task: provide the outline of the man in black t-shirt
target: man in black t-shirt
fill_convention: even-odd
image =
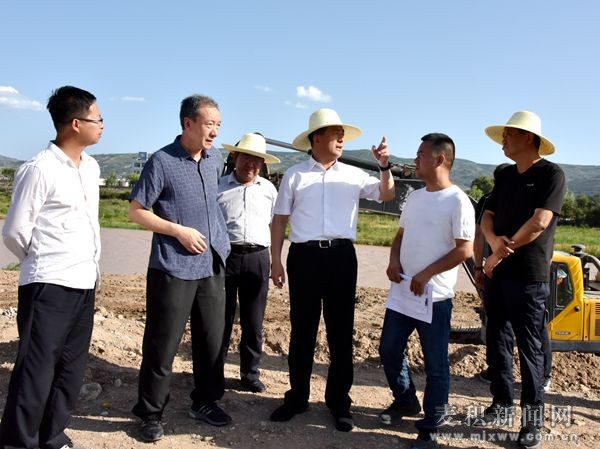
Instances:
[[[487,203],[492,193],[490,192],[483,195],[478,202],[475,208],[476,228],[474,244],[474,253],[475,271],[474,278],[476,287],[483,300],[483,292],[485,276],[483,269],[485,259],[490,255],[491,251],[489,246],[485,240],[481,227],[481,223],[484,211],[487,209]],[[550,389],[552,364],[552,353],[547,328],[542,333],[542,347],[544,354],[544,391],[548,392]],[[488,384],[491,380],[491,375],[488,365],[477,377]],[[497,166],[493,173],[494,182],[501,170],[512,165],[508,163],[502,163]],[[487,318],[484,311],[482,319],[485,330]],[[481,334],[483,339],[486,336],[485,331]],[[547,326],[547,318],[543,321]],[[489,365],[487,356],[485,362]]]
[[[520,359],[522,390],[521,396],[522,426],[519,436],[520,447],[537,448],[541,440],[540,429],[543,423],[544,401],[543,377],[544,357],[542,346],[542,334],[545,330],[544,321],[545,305],[549,290],[549,270],[553,249],[554,235],[565,192],[565,175],[559,166],[540,157],[554,152],[554,145],[541,134],[541,122],[538,116],[528,111],[514,113],[506,125],[490,126],[484,132],[501,146],[506,156],[516,162],[499,173],[482,219],[482,231],[493,252],[485,261],[485,307],[488,318],[486,342],[491,372],[491,391],[494,403],[484,411],[483,422],[499,424],[510,422],[513,415],[513,391],[512,352],[515,335]]]

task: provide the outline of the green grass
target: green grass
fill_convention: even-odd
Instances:
[[[357,243],[367,245],[390,246],[398,228],[398,217],[390,215],[372,212],[364,212],[360,211],[357,226]],[[600,228],[591,228],[567,226],[558,226],[555,238],[555,249],[569,252],[571,244],[581,244],[585,245],[587,253],[600,257]],[[113,198],[100,200],[99,220],[102,227],[111,228],[143,229],[139,226],[131,222],[127,216],[129,205],[128,201],[124,199]],[[10,199],[9,194],[0,192],[0,216],[5,217]]]
[[[398,227],[398,218],[393,216],[370,212],[360,212],[358,222],[357,243],[371,245],[390,246]],[[575,227],[573,226],[559,225],[555,235],[555,249],[563,251],[570,252],[572,244],[584,244],[586,252],[600,258],[600,228]]]
[[[563,251],[570,252],[572,244],[581,244],[585,245],[585,252],[586,252],[600,258],[600,228],[577,227],[563,225],[565,226],[558,226],[555,236],[555,249]]]
[[[113,228],[138,229],[142,229],[140,226],[130,221],[128,217],[129,202],[127,200],[115,199],[100,199],[99,216],[100,227]]]
[[[8,193],[3,191],[1,192],[0,193],[0,215],[1,217],[5,217],[7,213],[10,202],[10,193]]]
[[[359,212],[359,216],[357,226],[357,243],[367,245],[390,246],[397,231],[398,227],[398,217],[392,215],[370,212]]]

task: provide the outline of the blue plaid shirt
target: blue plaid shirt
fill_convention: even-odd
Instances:
[[[199,163],[192,159],[181,145],[179,135],[173,143],[154,153],[145,166],[129,200],[135,200],[147,209],[152,209],[157,216],[174,223],[194,228],[204,235],[207,243],[220,257],[224,265],[230,250],[230,246],[225,222],[217,202],[218,181],[224,161],[218,150],[214,148],[204,151]],[[205,251],[200,254],[193,254],[187,251],[176,238],[154,232],[148,268],[160,269],[175,277],[186,280],[202,279],[213,275],[213,251]]]

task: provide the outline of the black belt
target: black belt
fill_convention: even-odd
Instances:
[[[245,254],[252,253],[264,250],[268,247],[260,245],[244,244],[232,244],[231,247],[231,252],[239,254]]]
[[[297,243],[295,244],[318,248],[325,249],[340,246],[352,246],[352,240],[348,239],[334,239],[330,240],[312,240],[305,242]]]

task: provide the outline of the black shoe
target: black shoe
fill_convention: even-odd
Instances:
[[[477,379],[485,383],[490,384],[491,382],[491,377],[490,372],[488,367],[487,369],[486,369],[482,371],[477,375]]]
[[[242,378],[241,380],[241,384],[243,388],[251,392],[256,393],[261,393],[266,391],[266,388],[264,384],[258,379],[250,380],[252,379]]]
[[[474,420],[473,425],[484,425],[507,426],[512,426],[514,419],[514,406],[506,406],[495,403],[493,403],[490,407],[486,408],[482,416]]]
[[[188,412],[188,416],[194,419],[203,421],[214,426],[224,426],[229,424],[232,422],[232,418],[213,402],[209,402],[205,403],[201,403],[197,405],[193,405]]]
[[[351,413],[348,411],[341,412],[331,412],[335,420],[335,427],[338,431],[345,432],[350,432],[354,428],[354,424]]]
[[[439,446],[437,442],[437,441],[431,439],[427,440],[422,440],[424,439],[417,438],[410,443],[409,449],[437,449]]]
[[[522,427],[519,433],[518,442],[520,447],[528,449],[535,449],[539,447],[541,443],[541,432],[539,428],[534,426],[526,426]]]
[[[384,425],[390,425],[399,421],[405,416],[415,416],[419,414],[421,410],[420,404],[417,399],[413,402],[408,404],[400,404],[395,401],[387,408],[379,414],[378,418],[380,423]]]
[[[300,407],[296,407],[291,405],[284,402],[284,404],[274,410],[270,416],[270,420],[276,422],[285,422],[291,419],[297,414],[303,413],[308,410],[308,406]]]
[[[144,441],[148,442],[152,442],[160,440],[164,437],[164,432],[162,424],[160,420],[156,419],[146,419],[148,420],[143,420],[140,426],[140,436]]]

